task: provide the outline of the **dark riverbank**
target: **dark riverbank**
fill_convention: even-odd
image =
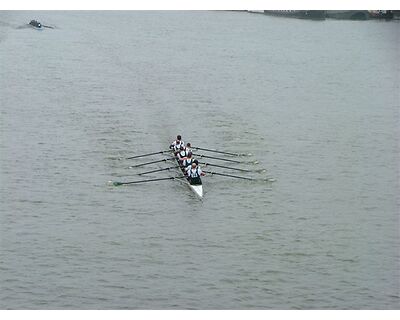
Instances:
[[[386,10],[375,10],[371,11],[363,10],[254,10],[250,10],[247,12],[256,13],[260,13],[272,16],[277,16],[282,17],[303,19],[316,20],[334,19],[353,20],[358,20],[381,19],[390,20],[394,18],[397,19],[400,17],[400,11]]]

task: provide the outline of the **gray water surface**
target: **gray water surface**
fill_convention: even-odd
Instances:
[[[399,309],[399,296],[399,21],[309,21],[277,18],[236,12],[145,11],[103,12],[1,11],[0,16],[0,308],[7,309]],[[269,183],[212,176],[203,177],[205,195],[202,202],[186,186],[174,180],[121,187],[109,187],[108,180],[133,181],[138,170],[126,167],[141,162],[116,159],[165,149],[178,133],[194,145],[221,150],[250,153],[276,182]],[[39,31],[21,27],[32,19],[57,28]],[[146,168],[163,168],[163,163]],[[163,172],[152,177],[172,175]]]

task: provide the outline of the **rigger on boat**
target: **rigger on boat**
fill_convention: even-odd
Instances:
[[[207,171],[202,170],[200,165],[213,167],[235,171],[239,171],[243,173],[261,173],[267,171],[263,169],[240,168],[216,163],[205,162],[201,159],[211,159],[230,163],[238,164],[254,165],[259,163],[256,161],[246,161],[234,159],[238,157],[251,156],[251,154],[229,152],[193,146],[189,143],[185,144],[180,134],[177,137],[170,145],[168,150],[153,152],[125,158],[125,160],[131,160],[158,155],[163,155],[168,156],[165,158],[129,166],[129,168],[140,168],[145,166],[158,164],[163,162],[166,163],[173,163],[174,165],[169,167],[150,170],[135,174],[140,176],[172,170],[176,171],[180,175],[169,177],[157,177],[150,179],[125,182],[110,182],[113,186],[127,185],[151,182],[167,180],[171,180],[180,181],[186,184],[199,198],[203,198],[203,185],[201,177],[208,175],[213,175],[252,181],[266,181],[271,182],[276,180],[272,178],[256,178],[234,175],[223,172]],[[225,158],[213,156],[206,154],[197,154],[196,151],[201,151],[222,154],[226,157]]]

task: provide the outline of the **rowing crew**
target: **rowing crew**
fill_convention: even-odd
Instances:
[[[195,185],[201,185],[202,183],[200,177],[205,175],[198,164],[198,161],[194,159],[192,153],[191,144],[187,142],[186,147],[180,135],[178,135],[176,140],[171,143],[170,148],[173,150],[174,154],[177,158],[179,164],[182,170],[189,180],[190,184]]]
[[[170,148],[171,149],[173,150],[175,156],[177,156],[181,155],[181,157],[185,157],[187,154],[187,153],[192,151],[191,144],[189,143],[185,144],[182,139],[180,135],[178,135],[176,140],[175,140],[171,143]]]

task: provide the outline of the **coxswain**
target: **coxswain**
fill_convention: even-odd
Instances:
[[[192,165],[192,163],[194,160],[193,155],[192,157],[192,153],[190,150],[187,154],[186,158],[183,161],[183,166],[186,168]]]
[[[176,141],[175,139],[171,144],[169,148],[173,150],[175,154],[176,156],[176,154],[180,149],[180,147],[185,145],[181,137],[181,135],[177,135]]]
[[[205,174],[198,165],[198,161],[196,160],[195,159],[190,167],[189,166],[186,172],[189,182],[192,185],[200,185],[202,184],[201,180],[201,176],[205,176]]]

